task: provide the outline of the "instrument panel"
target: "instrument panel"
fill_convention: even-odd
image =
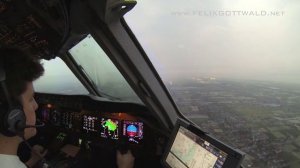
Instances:
[[[87,133],[91,132],[97,134],[101,137],[107,139],[116,140],[120,139],[121,136],[127,140],[127,142],[138,144],[143,140],[143,133],[144,135],[143,126],[143,122],[128,120],[121,120],[113,118],[104,117],[98,116],[84,115],[83,118],[83,130]]]
[[[123,102],[105,101],[97,97],[89,95],[60,95],[37,93],[34,97],[40,105],[36,112],[37,119],[45,123],[45,127],[38,127],[37,135],[34,140],[48,148],[48,155],[47,159],[55,161],[53,163],[60,159],[59,154],[65,145],[70,144],[80,148],[77,159],[83,162],[83,167],[98,167],[100,162],[101,167],[116,167],[115,165],[111,165],[115,160],[117,150],[123,154],[130,150],[135,158],[135,167],[160,167],[160,156],[165,145],[165,138],[168,134],[159,127],[160,123],[156,119],[148,110],[146,106],[127,102]]]
[[[48,126],[52,127],[56,127],[67,130],[72,132],[76,132],[85,135],[87,135],[93,138],[98,138],[111,141],[124,141],[124,140],[130,144],[139,144],[143,143],[144,135],[144,123],[140,121],[135,117],[123,112],[110,112],[92,111],[88,111],[84,110],[76,111],[64,108],[57,107],[51,104],[45,104],[41,105],[37,112],[37,117]]]

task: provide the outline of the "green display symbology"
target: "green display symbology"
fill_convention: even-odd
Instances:
[[[108,130],[113,131],[115,131],[117,128],[117,124],[116,124],[112,121],[110,120],[108,120],[106,121],[104,126],[108,128]]]

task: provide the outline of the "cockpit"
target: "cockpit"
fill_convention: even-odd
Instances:
[[[168,7],[168,11],[145,10],[145,6],[141,7],[150,17],[147,30],[151,29],[158,34],[152,42],[152,36],[131,25],[134,21],[126,18],[139,2],[131,0],[0,0],[0,46],[8,46],[20,48],[41,61],[45,69],[44,75],[34,83],[36,100],[39,106],[36,112],[38,134],[27,142],[31,145],[40,144],[49,150],[45,158],[49,167],[116,167],[116,152],[125,153],[130,150],[135,158],[135,168],[146,167],[188,168],[193,167],[243,167],[298,167],[299,163],[299,105],[299,80],[294,77],[284,76],[289,72],[297,70],[296,43],[299,38],[290,35],[287,27],[281,27],[278,33],[252,33],[259,28],[254,21],[257,17],[260,24],[270,18],[270,25],[266,24],[266,30],[282,21],[285,12],[270,12],[262,10],[258,17],[258,12],[247,15],[248,23],[241,21],[245,11],[215,11],[210,8],[215,5],[230,8],[232,4],[213,4],[207,1],[202,3],[209,9],[210,13],[201,10],[191,9],[192,4],[203,5],[191,0],[190,6],[178,3],[176,7],[160,1],[161,9]],[[19,156],[24,163],[29,158],[31,148],[24,142],[19,149]],[[173,69],[168,72],[159,66],[161,60],[167,62],[178,61],[177,65],[168,65],[163,68]],[[170,78],[182,77],[176,83],[171,79],[161,77],[163,73],[169,73]],[[256,45],[261,36],[270,43]],[[185,34],[195,28],[202,30],[191,35]],[[156,57],[160,51],[162,55],[171,55],[169,59]],[[183,25],[191,22],[199,22],[195,27]],[[139,41],[144,34],[149,43]],[[279,57],[290,53],[292,59]],[[180,20],[182,25],[177,27],[174,20]],[[190,61],[185,62],[185,55],[191,55]],[[196,35],[202,36],[205,40],[199,41]],[[209,58],[196,58],[202,54]],[[197,72],[193,72],[187,66],[193,67]],[[166,17],[168,21],[164,22],[160,17]],[[241,2],[236,6],[246,7]],[[276,44],[272,38],[279,38]],[[263,75],[259,70],[267,70]],[[142,27],[143,23],[134,23]],[[297,85],[288,85],[286,81]],[[150,44],[158,48],[150,48]],[[242,62],[236,62],[242,57]],[[237,80],[241,75],[243,80]],[[178,36],[179,40],[172,40]],[[178,104],[182,105],[179,110]]]
[[[49,150],[45,157],[50,167],[116,167],[116,149],[123,153],[131,150],[136,159],[134,167],[161,167],[161,157],[171,131],[170,129],[175,122],[175,116],[171,120],[166,114],[159,112],[167,110],[156,97],[162,98],[170,107],[173,103],[168,94],[164,93],[153,94],[152,88],[166,90],[160,80],[152,80],[152,85],[147,84],[145,77],[155,79],[157,78],[153,66],[146,61],[141,59],[143,54],[141,48],[135,45],[135,39],[126,37],[130,35],[122,16],[135,5],[136,1],[49,1],[0,1],[0,42],[1,46],[9,46],[21,48],[32,56],[42,60],[46,70],[45,75],[34,83],[36,90],[35,98],[40,106],[36,112],[38,134],[27,142],[31,144],[40,144]],[[30,154],[30,150],[24,142],[19,149],[19,156],[22,161],[26,161]],[[71,145],[75,154],[70,156],[62,152]],[[147,107],[139,95],[144,95],[151,108]],[[137,71],[142,68],[148,76]],[[176,108],[171,107],[175,115]],[[126,52],[137,52],[138,55],[131,53]],[[126,50],[126,46],[133,49]],[[155,110],[157,114],[150,112]],[[139,64],[133,63],[138,60]],[[128,58],[129,54],[133,58]]]

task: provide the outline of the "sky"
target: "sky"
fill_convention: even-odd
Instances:
[[[125,19],[144,48],[152,62],[163,79],[170,79],[186,77],[208,77],[240,79],[300,83],[300,39],[300,0],[294,0],[192,0],[187,0],[183,1],[175,0],[146,0],[140,1],[138,0],[137,5],[129,12],[125,15]]]

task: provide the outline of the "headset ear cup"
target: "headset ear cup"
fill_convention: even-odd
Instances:
[[[3,134],[3,135],[8,137],[12,137],[16,135],[15,133],[8,130],[9,126],[8,120],[8,116],[10,111],[7,104],[2,104],[0,108],[1,114],[1,124],[0,122],[1,128],[1,134]]]
[[[6,116],[7,122],[7,127],[6,127],[9,134],[7,135],[14,136],[15,136],[23,133],[25,128],[26,122],[26,118],[24,113],[23,110],[17,107],[12,109],[7,113],[7,118]]]

